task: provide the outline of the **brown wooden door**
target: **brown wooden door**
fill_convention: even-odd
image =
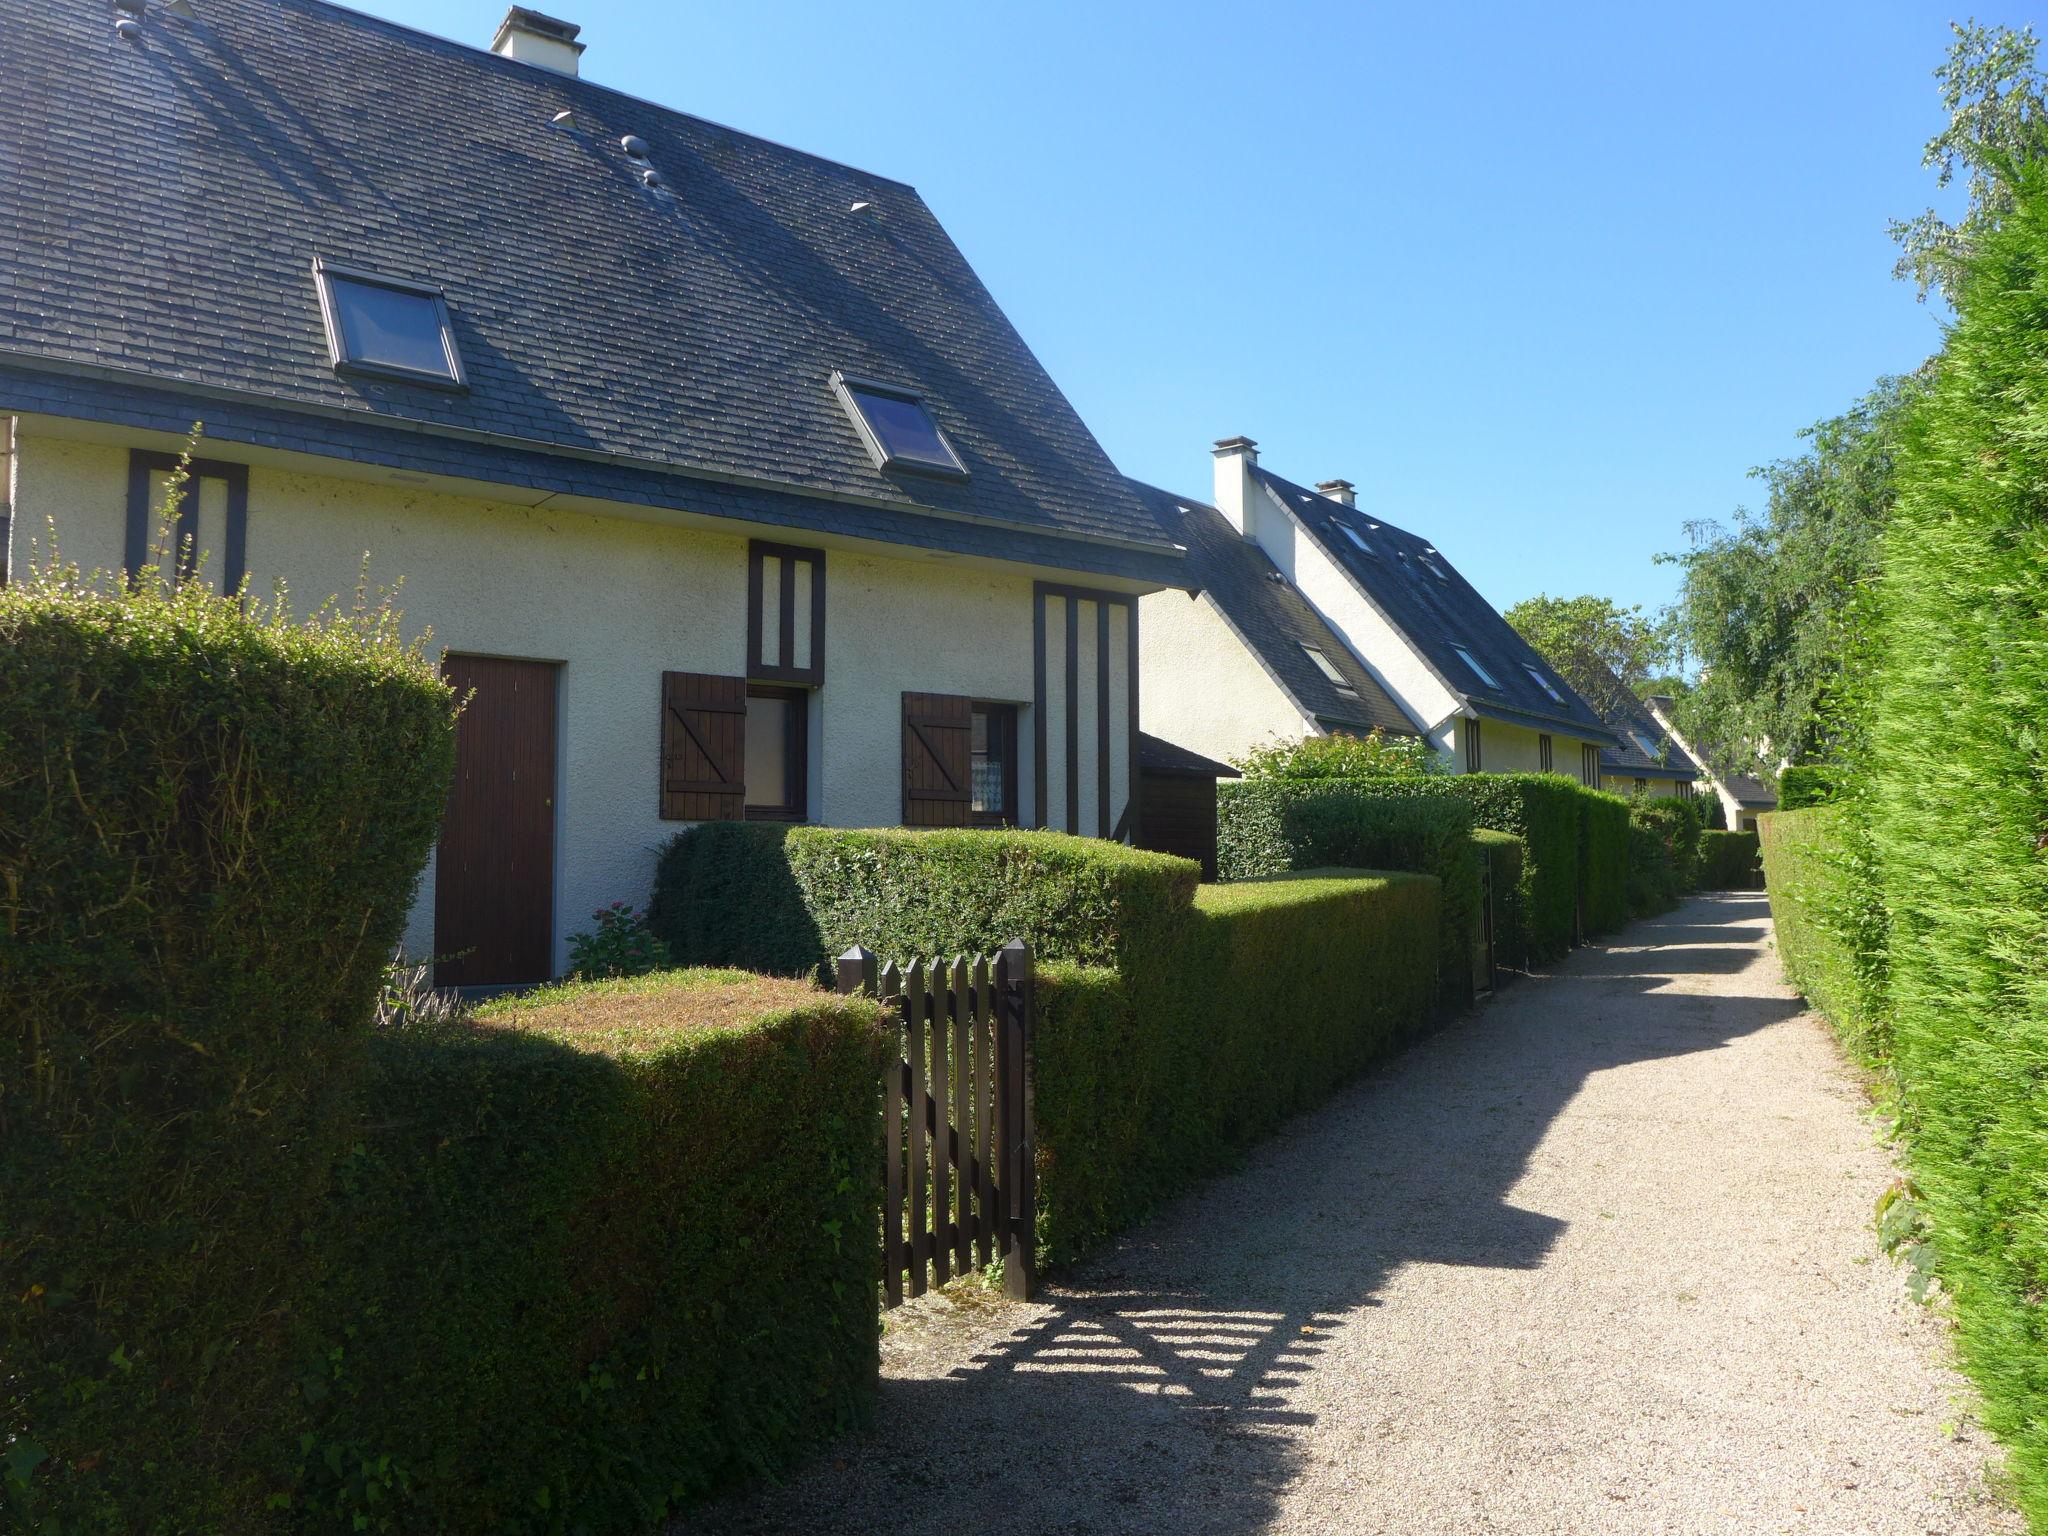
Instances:
[[[550,663],[450,654],[443,671],[459,697],[472,694],[458,724],[456,772],[439,843],[435,881],[436,984],[446,986],[533,983],[552,976],[553,882],[557,667]]]

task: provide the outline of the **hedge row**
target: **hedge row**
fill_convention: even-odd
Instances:
[[[1403,781],[1322,779],[1252,779],[1218,785],[1218,870],[1226,882],[1329,866],[1434,874],[1441,886],[1438,946],[1439,1006],[1453,1011],[1471,1001],[1474,951],[1481,920],[1479,859],[1472,843],[1473,819],[1470,807],[1460,802],[1405,794]]]
[[[1524,875],[1526,863],[1526,847],[1522,839],[1511,834],[1481,828],[1472,833],[1475,849],[1490,871],[1493,900],[1495,964],[1503,968],[1518,969],[1526,967],[1528,942],[1525,913]]]
[[[1619,797],[1576,787],[1579,798],[1581,838],[1579,862],[1579,905],[1584,939],[1619,931],[1630,919],[1629,891],[1631,856],[1629,803]]]
[[[1836,795],[1836,778],[1834,768],[1825,764],[1788,765],[1780,772],[1778,788],[1778,810],[1792,810],[1829,803]]]
[[[1760,853],[1758,832],[1709,829],[1701,833],[1697,886],[1705,890],[1754,890],[1757,886]]]
[[[1880,1068],[1889,1053],[1883,986],[1884,947],[1875,925],[1882,921],[1866,851],[1860,854],[1848,808],[1830,805],[1762,815],[1759,834],[1726,834],[1759,838],[1778,951],[1790,982],[1827,1016],[1866,1067]]]
[[[1628,801],[1629,829],[1628,909],[1631,917],[1646,917],[1671,910],[1685,894],[1699,887],[1701,825],[1700,800],[1639,795]]]
[[[673,1508],[742,1475],[764,1473],[867,1415],[876,1377],[880,1143],[875,1098],[886,1042],[879,1005],[737,972],[684,971],[546,990],[482,1009],[474,1023],[398,1031],[375,1041],[359,1139],[340,1166],[317,1250],[324,1281],[307,1359],[318,1364],[298,1504],[309,1527],[489,1531],[645,1530]]]
[[[341,615],[300,627],[271,607],[148,588],[113,595],[57,577],[0,590],[0,993],[0,1420],[0,1526],[68,1531],[266,1529],[265,1501],[287,1482],[304,1415],[288,1321],[304,1300],[303,1236],[318,1213],[330,1166],[351,1139],[351,1095],[381,975],[436,829],[452,769],[453,699],[426,657],[399,642],[389,614]]]

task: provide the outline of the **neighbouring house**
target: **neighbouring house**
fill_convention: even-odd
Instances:
[[[1695,764],[1698,778],[1720,802],[1728,829],[1755,831],[1759,814],[1777,809],[1777,795],[1767,784],[1750,775],[1717,773],[1708,766],[1708,758],[1684,738],[1673,720],[1674,699],[1666,695],[1654,695],[1643,701],[1645,710],[1671,743],[1675,752],[1683,753]]]
[[[1601,788],[1613,794],[1691,798],[1696,792],[1701,770],[1689,754],[1654,717],[1647,706],[1609,672],[1597,699],[1598,710],[1620,745],[1601,751]]]
[[[1256,443],[1237,436],[1214,446],[1214,501],[1205,503],[1140,486],[1169,537],[1186,546],[1192,599],[1183,591],[1158,591],[1140,600],[1146,640],[1140,655],[1144,729],[1210,757],[1236,757],[1262,742],[1374,727],[1424,736],[1455,772],[1555,771],[1598,786],[1601,750],[1620,748],[1619,739],[1457,571],[1435,546],[1359,508],[1351,483],[1333,479],[1310,491],[1260,467]]]
[[[407,629],[430,629],[452,683],[473,697],[460,722],[457,785],[405,941],[451,984],[516,983],[559,973],[570,936],[601,903],[645,896],[656,846],[685,822],[735,818],[933,826],[1008,822],[1127,837],[1138,818],[1139,599],[1186,580],[1183,560],[910,186],[710,123],[579,78],[579,28],[515,6],[486,51],[311,0],[0,1],[11,72],[1,111],[10,239],[0,251],[0,396],[14,572],[50,555],[111,573],[162,563],[224,589],[288,587],[299,609],[400,578]],[[171,552],[153,534],[167,473],[193,421],[205,431]]]

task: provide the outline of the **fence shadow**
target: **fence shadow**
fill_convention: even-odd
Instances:
[[[1252,1532],[1268,1524],[1303,1465],[1320,1395],[1307,1392],[1338,1329],[1347,1337],[1347,1381],[1362,1391],[1354,1330],[1373,1330],[1377,1294],[1394,1272],[1413,1263],[1523,1269],[1542,1266],[1566,1223],[1516,1204],[1511,1194],[1551,1121],[1595,1072],[1718,1047],[1801,1012],[1797,1001],[1774,996],[1700,996],[1667,989],[1676,975],[1724,972],[1692,944],[1667,976],[1644,969],[1645,954],[1589,949],[1545,979],[1525,982],[1365,1077],[1258,1148],[1242,1170],[1208,1184],[1050,1290],[1028,1321],[946,1376],[885,1380],[875,1430],[838,1445],[789,1485],[694,1512],[677,1531],[952,1532],[1019,1510],[1030,1532]],[[1762,899],[1706,898],[1666,920],[1663,930],[1735,939]],[[1659,942],[1655,922],[1619,936],[1630,947]]]

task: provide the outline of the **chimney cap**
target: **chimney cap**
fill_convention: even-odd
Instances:
[[[535,33],[566,44],[574,44],[581,31],[580,25],[561,20],[523,6],[512,5],[498,28],[501,36],[508,29],[515,28]]]
[[[576,40],[582,27],[515,4],[509,8],[493,39],[490,51],[501,56],[573,76],[578,73],[578,63],[587,46]]]
[[[1240,453],[1252,459],[1256,459],[1258,446],[1256,441],[1246,436],[1241,435],[1217,440],[1211,452],[1219,457]]]
[[[1318,493],[1328,498],[1349,502],[1355,497],[1356,486],[1347,479],[1337,478],[1321,481],[1316,484],[1315,489]]]

